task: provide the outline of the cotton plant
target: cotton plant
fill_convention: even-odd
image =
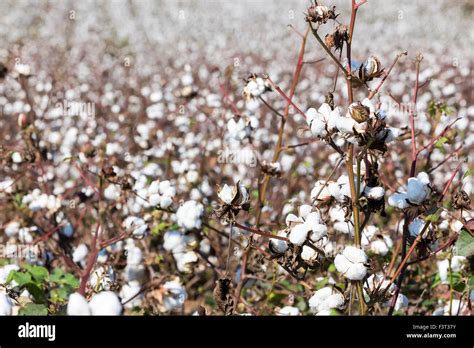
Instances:
[[[388,199],[388,204],[399,209],[405,209],[412,205],[421,205],[425,200],[429,198],[430,192],[431,194],[430,182],[428,174],[424,172],[420,172],[416,177],[412,177],[408,179],[407,190],[399,193],[395,193],[391,195]]]
[[[345,297],[340,291],[335,289],[331,287],[323,287],[315,292],[310,298],[308,302],[311,311],[317,315],[331,315],[331,310],[339,310],[344,308],[345,302]]]
[[[367,261],[368,263],[368,258],[363,250],[354,246],[346,246],[341,254],[336,255],[334,262],[336,268],[339,273],[346,278],[350,280],[363,280],[368,272]]]

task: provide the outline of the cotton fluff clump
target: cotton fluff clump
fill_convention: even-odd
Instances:
[[[189,249],[196,245],[196,240],[194,236],[185,236],[182,232],[178,231],[167,231],[164,236],[164,242],[163,246],[165,250],[169,251],[173,254],[178,270],[183,273],[190,273],[192,270],[192,265],[198,261],[198,255],[193,251]]]
[[[0,294],[0,316],[8,316],[12,315],[12,312],[13,304],[10,298],[7,294],[1,293]]]
[[[338,254],[334,259],[334,263],[338,272],[342,273],[343,276],[350,280],[362,280],[366,276],[367,272],[367,268],[365,264],[368,260],[366,255],[364,251],[356,247],[352,246],[347,246],[344,250],[342,254]]]
[[[93,295],[89,303],[87,301],[82,295],[78,293],[70,294],[67,309],[67,315],[105,315],[109,316],[114,315],[121,315],[122,311],[122,305],[118,297],[114,292],[109,291],[105,291],[98,294]]]
[[[389,299],[381,304],[384,307],[389,307],[391,304],[393,295],[394,295],[396,288],[395,284],[390,284],[390,281],[383,276],[383,274],[372,274],[367,280],[364,284],[364,293],[368,296],[372,295],[376,297],[385,291]],[[395,303],[394,310],[398,311],[408,307],[409,301],[407,297],[400,292]]]
[[[292,244],[300,246],[303,245],[308,238],[313,242],[317,242],[327,235],[327,226],[321,221],[320,213],[316,211],[312,211],[312,207],[308,205],[302,205],[299,209],[299,216],[292,214],[287,215],[286,219],[286,223],[289,229],[288,239]]]
[[[167,209],[173,203],[173,199],[176,194],[176,188],[172,185],[170,181],[166,180],[167,181],[161,181],[157,180],[152,182],[147,191],[148,200],[152,206],[158,206],[164,209]]]
[[[335,200],[339,202],[343,202],[351,197],[350,184],[349,177],[346,175],[341,175],[336,182],[328,182],[328,192]],[[360,180],[360,192],[364,191],[365,187],[365,182],[364,184],[362,177]],[[356,181],[354,184],[358,187]]]
[[[80,265],[85,266],[86,258],[88,254],[88,248],[86,244],[82,243],[75,248],[72,255],[73,259],[74,262],[77,263],[82,264]]]
[[[141,249],[135,245],[134,239],[127,239],[125,249],[127,253],[127,264],[125,268],[125,278],[126,282],[137,281],[141,282],[145,275],[145,267],[143,264],[143,255]]]
[[[445,260],[439,261],[437,262],[438,272],[441,280],[443,284],[445,284],[449,283],[449,276],[448,278],[449,270],[449,260],[447,259]],[[451,260],[451,271],[454,272],[461,272],[464,268],[467,263],[467,258],[463,256],[453,256]]]
[[[203,205],[193,200],[191,200],[186,202],[181,206],[178,209],[176,213],[176,217],[178,225],[186,230],[200,229],[202,223],[201,219],[204,212],[204,208]]]
[[[174,279],[176,280],[168,281],[163,285],[163,289],[167,292],[163,300],[164,309],[167,311],[179,310],[183,307],[184,303],[187,298],[187,294],[186,290],[182,285],[178,279]]]
[[[61,206],[61,202],[59,198],[53,195],[50,195],[43,193],[38,189],[34,189],[30,194],[25,195],[22,199],[22,203],[28,206],[31,211],[38,211],[43,209],[47,209],[51,213],[56,212]]]
[[[374,254],[385,256],[393,246],[393,242],[389,235],[382,235],[377,227],[373,225],[368,225],[362,233],[361,243],[364,247],[368,247]]]
[[[334,289],[330,287],[324,287],[314,293],[312,297],[309,300],[309,306],[312,311],[316,314],[322,315],[326,315],[330,314],[330,309],[342,309],[344,305],[345,301],[344,297],[341,293]]]
[[[93,296],[89,304],[91,311],[92,315],[120,315],[122,312],[122,306],[120,301],[118,297],[114,292],[110,291],[105,291],[100,293]]]
[[[248,100],[259,97],[266,92],[271,90],[271,87],[267,78],[260,77],[255,75],[251,75],[246,79],[246,83],[243,92],[244,97]]]
[[[141,287],[139,281],[131,281],[126,284],[121,288],[120,295],[122,299],[122,303],[126,303],[124,305],[125,308],[130,309],[141,306],[144,297],[143,294],[139,294]]]
[[[125,229],[126,231],[131,233],[134,238],[140,239],[144,238],[147,234],[149,230],[147,225],[143,219],[138,217],[133,216],[129,216],[123,221],[122,225]]]
[[[424,225],[425,227],[425,223],[422,219],[418,218],[416,218],[409,224],[408,229],[410,236],[411,236],[415,238],[420,234],[423,229]]]
[[[289,306],[285,306],[277,311],[277,315],[282,316],[298,316],[300,315],[300,311],[297,307]]]
[[[336,122],[341,116],[338,107],[332,110],[328,103],[323,103],[318,110],[311,108],[307,110],[306,115],[307,116],[306,121],[313,135],[320,138],[324,138],[328,135],[328,131],[333,131],[336,127]]]
[[[252,129],[257,128],[258,124],[258,120],[253,117],[249,118],[239,117],[238,119],[232,118],[227,122],[227,128],[229,136],[233,139],[239,141],[243,140],[247,138],[251,135]]]
[[[431,191],[429,178],[428,174],[424,172],[420,172],[416,178],[412,177],[408,179],[407,192],[396,193],[392,195],[388,198],[388,204],[394,207],[401,209],[407,208],[411,205],[419,205],[423,203],[429,196]]]

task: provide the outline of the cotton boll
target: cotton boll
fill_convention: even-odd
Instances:
[[[93,296],[89,304],[91,311],[92,315],[120,315],[122,312],[122,306],[119,299],[115,293],[110,291],[103,291]]]
[[[176,216],[178,225],[182,227],[187,230],[191,230],[196,229],[201,227],[201,218],[204,212],[204,208],[203,205],[193,200],[191,200],[186,202],[181,206],[177,209]]]
[[[408,181],[408,187],[407,192],[408,200],[413,204],[419,205],[420,204],[426,199],[429,193],[429,188],[426,186],[427,185],[417,178],[409,178]]]
[[[397,298],[396,302],[395,303],[394,309],[397,311],[401,310],[408,307],[409,302],[408,298],[404,295],[400,293]]]
[[[143,294],[139,294],[141,287],[139,281],[131,281],[123,286],[121,290],[120,295],[122,299],[122,303],[126,303],[124,305],[125,308],[130,309],[141,306],[144,297]]]
[[[329,310],[334,308],[337,309],[342,309],[345,301],[344,296],[336,290],[330,287],[324,287],[313,294],[308,303],[310,308],[314,313],[322,315],[327,315]]]
[[[278,253],[282,254],[287,250],[288,246],[287,242],[286,241],[272,238],[270,241],[270,243],[272,247],[272,249]],[[286,235],[285,231],[279,231],[277,235],[281,237],[286,237]]]
[[[385,192],[384,188],[380,186],[374,187],[367,186],[364,191],[365,196],[369,199],[375,200],[379,200],[383,198],[385,194]]]
[[[344,250],[342,254],[338,254],[335,259],[334,263],[338,272],[342,273],[345,277],[351,280],[362,280],[365,276],[367,272],[367,268],[363,264],[367,262],[367,257],[363,250],[353,246],[347,246]]]
[[[84,263],[88,254],[88,248],[86,244],[82,243],[75,248],[72,257],[73,255],[73,261],[76,263]]]
[[[304,224],[299,224],[291,228],[291,230],[289,236],[289,240],[292,244],[300,246],[305,242],[309,231],[308,227]]]
[[[425,224],[425,223],[422,219],[418,218],[415,218],[409,225],[408,229],[411,236],[413,237],[417,237],[422,230]]]
[[[301,256],[302,259],[309,262],[314,261],[317,259],[318,255],[318,253],[312,248],[305,245],[304,245],[302,249]]]
[[[119,199],[120,197],[120,188],[113,184],[109,184],[104,190],[104,196],[106,199],[115,201]]]
[[[90,276],[89,281],[90,286],[96,291],[102,291],[106,290],[107,291],[111,289],[115,283],[116,279],[116,275],[115,272],[111,266],[100,266],[94,270]]]
[[[387,245],[383,240],[378,239],[370,243],[370,250],[376,254],[384,256],[388,253],[389,249]]]
[[[74,231],[73,227],[71,223],[67,223],[66,225],[61,228],[61,233],[65,236],[69,238],[71,238],[74,232]]]
[[[282,308],[277,312],[277,315],[284,316],[299,316],[300,314],[300,310],[296,307],[290,306],[286,306]]]
[[[163,302],[166,311],[170,311],[182,308],[187,297],[186,289],[182,286],[180,282],[176,280],[166,282],[163,286],[167,293],[167,296],[164,297]]]
[[[232,188],[232,187],[226,184],[225,184],[222,188],[218,193],[218,197],[226,204],[231,204],[231,203],[234,198],[236,194]]]
[[[285,221],[286,225],[290,227],[295,223],[299,223],[303,222],[303,219],[300,218],[294,214],[290,214],[292,213],[288,214]]]
[[[181,232],[177,231],[169,231],[165,233],[163,238],[164,242],[163,246],[165,250],[174,252],[176,251],[180,251],[184,248],[185,244],[185,241],[184,236]]]
[[[316,242],[320,240],[322,238],[327,235],[327,230],[328,230],[326,225],[317,223],[319,224],[315,224],[311,225],[311,230],[312,232],[310,236],[311,241]]]
[[[328,185],[325,185],[325,181],[324,180],[320,180],[315,183],[314,187],[311,192],[311,200],[315,200],[318,194],[319,194],[318,198],[316,199],[321,200],[325,200],[330,199],[331,195],[329,191],[328,186],[331,182],[328,183]]]
[[[0,316],[8,316],[12,315],[12,312],[13,304],[10,298],[7,294],[1,293],[0,294]]]
[[[327,134],[326,128],[326,124],[322,121],[318,119],[314,119],[311,123],[311,131],[313,135],[314,136],[324,138]]]
[[[304,219],[311,213],[312,209],[313,208],[309,205],[301,205],[299,208],[299,216],[303,218]]]
[[[67,315],[91,315],[91,310],[88,303],[84,297],[80,294],[78,293],[74,293],[69,296],[69,298],[67,308]]]
[[[5,230],[4,231],[6,235],[6,236],[11,237],[16,235],[17,234],[18,234],[20,227],[20,223],[16,221],[11,221],[5,226]]]
[[[392,195],[388,198],[388,203],[389,205],[400,209],[404,209],[409,207],[409,203],[407,202],[408,196],[405,192],[401,193],[396,193]]]
[[[135,246],[134,246],[127,249],[127,265],[136,265],[134,266],[141,264],[143,258],[141,249]]]

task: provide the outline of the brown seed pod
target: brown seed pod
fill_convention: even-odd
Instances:
[[[353,119],[359,123],[360,123],[364,122],[368,120],[370,115],[370,109],[362,104],[361,102],[357,102],[352,104],[351,104],[348,109],[350,115]]]
[[[231,279],[226,277],[217,280],[216,285],[213,291],[213,295],[219,309],[226,315],[232,315],[234,310],[234,300],[231,294]]]

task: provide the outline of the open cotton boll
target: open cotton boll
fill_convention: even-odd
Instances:
[[[73,261],[76,263],[81,263],[85,262],[86,258],[88,254],[88,248],[86,244],[82,243],[75,248],[72,257],[73,255]]]
[[[128,232],[132,232],[133,237],[140,239],[145,237],[147,235],[148,231],[148,227],[143,219],[140,218],[135,216],[129,216],[123,221],[122,225]]]
[[[291,214],[288,214],[285,220],[286,225],[289,227],[290,227],[295,223],[301,223],[305,221],[301,218],[300,218],[294,214],[290,213]]]
[[[428,186],[423,182],[417,178],[409,178],[408,181],[408,187],[407,192],[408,200],[413,204],[419,205],[420,204],[426,199],[429,194],[430,190]]]
[[[326,128],[326,124],[322,121],[318,119],[314,119],[311,123],[311,131],[314,136],[324,138],[327,134]]]
[[[367,262],[367,257],[363,250],[360,249],[353,246],[347,246],[344,250],[342,254],[338,254],[334,260],[336,268],[342,275],[351,280],[362,280],[365,276],[367,272],[367,269],[364,264]]]
[[[328,183],[328,185],[325,185],[325,181],[323,180],[319,180],[315,183],[314,187],[311,192],[311,200],[315,200],[317,196],[318,201],[319,200],[325,200],[330,199],[331,195],[329,191],[328,186],[331,182]],[[320,194],[319,195],[319,196],[316,195]]]
[[[163,302],[166,311],[170,311],[182,308],[186,299],[187,299],[187,294],[186,289],[182,286],[180,282],[176,280],[168,281],[163,285],[163,289],[165,289],[168,295],[164,297]]]
[[[120,292],[120,295],[122,299],[122,303],[126,303],[124,305],[125,308],[130,309],[135,307],[139,307],[142,303],[144,297],[143,294],[139,294],[141,287],[139,281],[131,281],[123,286]]]
[[[310,226],[312,232],[310,236],[311,241],[316,242],[320,240],[322,238],[327,235],[327,233],[328,229],[326,225],[317,223],[319,224],[315,224],[311,225]]]
[[[422,230],[425,224],[425,223],[422,219],[418,218],[415,218],[409,225],[408,229],[411,236],[413,237],[417,237]]]
[[[281,254],[282,254],[287,250],[288,246],[287,242],[286,241],[272,238],[270,241],[270,243],[272,247],[273,250]],[[285,231],[279,231],[277,235],[281,237],[286,237],[286,235]]]
[[[302,259],[306,261],[314,261],[317,259],[318,255],[318,253],[312,248],[305,245],[304,245],[302,249],[301,256]]]
[[[174,252],[177,251],[181,251],[185,246],[185,239],[184,234],[179,231],[169,231],[164,234],[163,241],[164,239],[163,247],[165,250]]]
[[[385,194],[385,190],[383,187],[379,186],[373,187],[367,186],[366,188],[365,186],[364,192],[365,196],[369,199],[375,200],[379,200],[383,198]]]
[[[447,284],[449,281],[448,274],[449,276],[449,260],[447,259],[445,260],[439,261],[437,262],[438,272],[441,280],[443,284]],[[451,260],[451,268],[452,272],[458,272],[462,271],[467,261],[466,257],[462,256],[453,256]]]
[[[236,194],[236,193],[232,188],[232,187],[226,184],[222,187],[222,188],[218,193],[218,197],[226,204],[231,204]]]
[[[94,270],[91,274],[89,280],[89,284],[96,292],[103,291],[107,291],[111,289],[115,283],[116,279],[116,275],[114,269],[110,266],[100,266]]]
[[[303,223],[304,224],[299,224],[291,228],[291,230],[289,236],[289,240],[292,244],[300,246],[303,245],[307,238],[309,231],[308,227],[307,225]]]
[[[408,197],[407,193],[403,192],[401,193],[396,193],[392,195],[388,198],[388,205],[401,209],[409,208]]]
[[[201,218],[204,212],[204,208],[203,205],[193,200],[191,200],[186,202],[181,206],[178,209],[176,213],[177,222],[179,226],[187,230],[191,230],[195,229],[200,228],[202,223]]]
[[[277,315],[284,316],[299,316],[300,314],[300,310],[296,307],[290,306],[286,306],[282,308],[277,312]]]
[[[1,293],[0,294],[0,316],[8,316],[12,315],[12,312],[13,304],[10,298],[7,294]]]
[[[370,249],[373,253],[384,256],[388,253],[389,249],[388,245],[386,244],[384,240],[378,239],[370,243]]]
[[[113,184],[109,184],[104,190],[104,197],[109,200],[115,201],[119,199],[120,197],[121,191],[119,187],[117,185]]]
[[[122,312],[122,306],[120,301],[118,297],[114,292],[110,291],[103,291],[93,296],[89,304],[92,315],[120,315]]]
[[[16,221],[10,221],[5,227],[4,231],[6,235],[6,236],[11,237],[16,235],[17,234],[18,234],[20,227],[20,223]],[[1,187],[0,189],[1,191]]]
[[[408,307],[409,301],[407,297],[403,294],[400,293],[397,298],[396,302],[395,303],[394,310],[397,311],[402,310]],[[391,302],[392,301],[388,301],[383,305],[385,306],[389,306]]]
[[[325,287],[315,292],[308,302],[310,308],[313,313],[327,315],[330,313],[326,314],[322,313],[323,311],[327,311],[331,309],[342,309],[345,301],[344,297],[341,293],[334,289],[330,287]]]
[[[299,208],[299,216],[303,218],[304,219],[311,213],[312,209],[313,208],[309,205],[304,204],[306,205],[301,205]]]
[[[69,298],[67,308],[67,315],[91,315],[91,310],[88,303],[84,297],[80,294],[78,293],[74,293],[69,296]]]

